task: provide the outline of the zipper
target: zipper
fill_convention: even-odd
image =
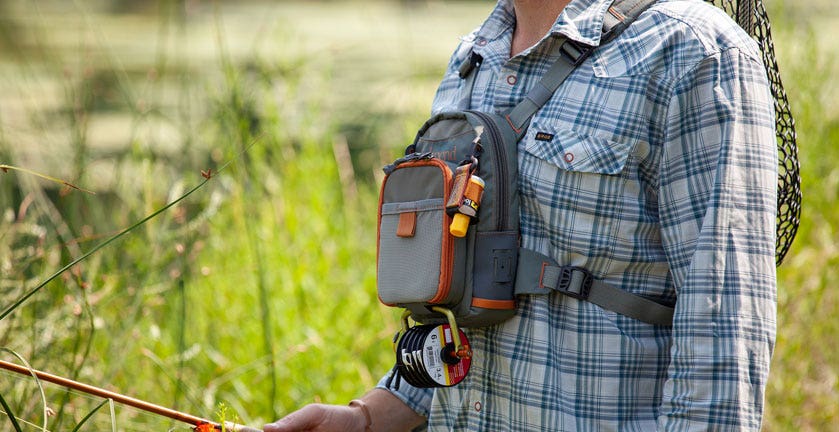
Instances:
[[[449,232],[449,227],[452,217],[448,215],[444,208],[442,209],[443,217],[442,236],[441,273],[441,280],[438,289],[437,295],[427,302],[432,304],[439,303],[447,298],[451,289],[451,281],[453,268],[454,248],[454,238]],[[418,160],[411,165],[415,166],[434,165],[441,169],[444,176],[444,193],[443,197],[444,203],[448,200],[452,187],[452,182],[453,175],[451,170],[446,162],[435,158]]]
[[[485,113],[478,111],[468,110],[467,112],[474,114],[483,122],[485,127],[488,131],[494,147],[493,156],[493,161],[498,172],[495,183],[500,205],[495,206],[501,209],[497,212],[496,227],[497,232],[505,230],[508,223],[508,214],[507,179],[508,175],[507,170],[507,161],[506,150],[503,146],[503,138],[495,123],[490,116]]]
[[[383,167],[383,172],[387,175],[391,174],[401,163],[411,162],[433,158],[432,152],[426,152],[424,153],[411,153],[403,157],[396,160],[392,163]]]

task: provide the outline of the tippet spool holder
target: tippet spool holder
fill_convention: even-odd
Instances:
[[[411,328],[408,321],[411,313],[406,310],[402,317],[402,329],[395,335],[394,344],[396,363],[387,382],[388,387],[399,388],[399,380],[403,379],[412,386],[420,388],[449,387],[460,383],[466,376],[470,368],[472,354],[465,333],[458,328],[453,314],[450,310],[440,307],[432,307],[433,311],[445,314],[449,323],[437,325],[417,325]]]

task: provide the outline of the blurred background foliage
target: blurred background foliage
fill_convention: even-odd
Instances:
[[[494,2],[374,1],[45,1],[0,0],[0,163],[41,171],[97,192],[91,196],[14,171],[0,174],[0,301],[3,309],[69,261],[203,181],[200,171],[213,169],[214,178],[194,195],[65,273],[0,322],[0,358],[17,361],[17,354],[35,367],[204,417],[218,416],[219,404],[248,424],[260,425],[311,401],[343,403],[372,386],[392,363],[390,340],[398,322],[396,312],[379,306],[375,294],[375,206],[380,167],[403,149],[427,115],[433,93],[454,44],[487,14]],[[839,278],[839,166],[839,117],[835,28],[839,15],[829,0],[802,2],[767,0],[781,69],[797,122],[805,199],[801,229],[786,262],[779,270],[779,334],[767,398],[765,431],[823,431],[839,425],[839,294],[833,288]],[[102,401],[45,384],[43,399],[34,381],[0,372],[0,394],[29,431],[46,422],[49,430],[71,430]],[[81,429],[155,430],[186,427],[118,405],[113,411],[101,409]]]

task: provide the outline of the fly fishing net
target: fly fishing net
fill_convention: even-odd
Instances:
[[[762,0],[704,0],[725,10],[750,35],[756,40],[761,50],[774,98],[774,105],[776,117],[776,133],[778,146],[779,166],[777,213],[776,266],[781,264],[793,241],[799,225],[801,209],[801,192],[798,153],[794,120],[791,113],[787,96],[783,86],[775,54],[770,29],[770,22]]]

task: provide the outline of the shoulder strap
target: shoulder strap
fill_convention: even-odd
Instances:
[[[468,110],[470,107],[472,95],[474,91],[475,80],[477,73],[473,73],[474,70],[480,68],[483,61],[483,57],[473,51],[471,51],[468,59],[462,63],[459,69],[459,77],[464,80],[463,86],[466,90],[461,96],[459,103],[459,110]]]
[[[574,298],[588,301],[608,310],[651,324],[665,326],[672,325],[674,308],[639,295],[634,294],[594,278],[588,270],[579,267],[558,265],[552,258],[531,250],[521,248],[519,252],[515,286],[515,294],[544,294],[553,290]],[[552,96],[555,91],[573,71],[576,67],[586,60],[596,48],[565,39],[560,44],[559,57],[549,70],[520,103],[506,115],[506,119],[521,138],[524,134],[532,117]],[[615,0],[605,17],[601,45],[608,43],[614,39],[657,0]]]
[[[521,138],[524,134],[532,117],[552,96],[555,91],[573,71],[576,67],[585,61],[597,47],[581,44],[571,40],[563,38],[560,45],[558,58],[540,81],[529,92],[522,101],[506,115],[506,119]],[[636,19],[644,11],[657,0],[616,0],[609,8],[604,18],[603,32],[600,45],[604,45],[614,39]]]

